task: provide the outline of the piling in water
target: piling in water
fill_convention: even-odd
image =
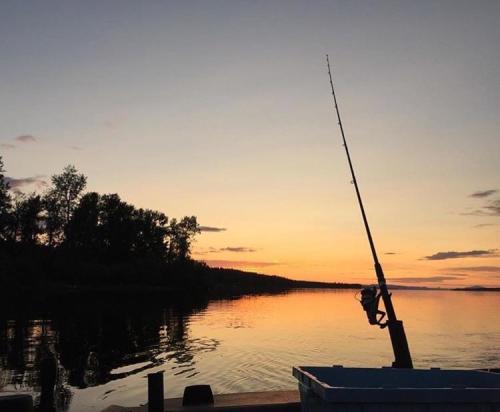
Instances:
[[[148,374],[148,412],[164,412],[164,391],[163,372],[154,373]]]

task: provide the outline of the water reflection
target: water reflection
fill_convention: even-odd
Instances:
[[[207,301],[191,301],[187,303],[174,302],[167,306],[143,303],[139,306],[121,303],[113,304],[91,303],[87,301],[61,307],[54,307],[44,314],[45,319],[40,319],[41,312],[25,313],[26,317],[0,320],[0,389],[32,392],[39,411],[65,411],[69,408],[73,390],[102,385],[114,380],[119,380],[156,367],[167,361],[175,365],[178,374],[196,375],[194,353],[215,350],[219,342],[209,339],[190,338],[187,326],[190,315],[206,309]],[[55,369],[51,371],[52,363]]]
[[[105,299],[88,298],[82,302],[73,298],[39,306],[43,311],[24,306],[0,311],[0,390],[20,390],[32,392],[41,401],[40,369],[47,351],[54,353],[57,363],[54,397],[57,411],[99,411],[112,404],[136,406],[146,401],[146,373],[164,371],[167,397],[181,396],[186,385],[210,383],[215,393],[289,389],[297,387],[291,373],[291,365],[323,365],[342,364],[348,366],[378,367],[391,364],[392,351],[386,330],[370,327],[354,296],[355,291],[309,290],[280,295],[251,296],[225,301],[177,301],[164,297],[153,300],[138,301],[137,297],[121,302]],[[415,366],[419,368],[500,368],[500,293],[484,293],[441,291],[396,291],[394,300],[399,316],[404,319]]]

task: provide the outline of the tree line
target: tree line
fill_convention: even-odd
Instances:
[[[16,245],[22,247],[41,247],[106,261],[126,260],[130,258],[145,258],[158,260],[168,263],[185,262],[190,260],[191,245],[195,236],[200,230],[195,216],[186,216],[181,219],[169,219],[164,213],[148,209],[138,208],[122,200],[118,194],[101,194],[94,192],[85,192],[88,178],[71,165],[66,166],[62,172],[51,177],[51,185],[42,193],[24,193],[11,189],[8,180],[4,174],[4,165],[0,155],[0,245],[6,247]]]
[[[251,293],[278,292],[292,288],[295,282],[285,278],[211,267],[190,258],[192,242],[200,230],[196,216],[186,216],[180,219],[170,219],[162,212],[136,207],[122,200],[118,194],[101,194],[94,192],[86,192],[87,178],[73,166],[66,166],[62,172],[51,177],[50,185],[41,193],[23,193],[9,187],[9,180],[4,174],[3,162],[0,156],[0,290],[9,290],[7,302],[0,301],[0,310],[3,303],[17,308],[20,300],[45,307],[48,298],[58,300],[69,292],[71,302],[93,301],[98,295],[114,301],[131,297],[136,301],[179,296],[201,299],[234,296]]]
[[[246,294],[283,292],[294,288],[357,287],[361,285],[337,284],[297,281],[277,276],[269,276],[229,269],[213,268],[190,258],[192,242],[200,230],[196,216],[186,216],[180,219],[170,219],[162,212],[136,207],[122,200],[118,194],[101,194],[94,192],[86,192],[87,178],[73,166],[66,166],[62,172],[51,177],[50,185],[41,193],[22,193],[9,187],[9,180],[4,174],[3,162],[0,155],[0,290],[9,291],[5,299],[0,299],[0,312],[3,304],[18,310],[19,301],[45,307],[47,297],[63,296],[71,292],[71,301],[82,302],[74,299],[77,293],[84,301],[90,292],[89,304],[95,301],[95,292],[101,292],[109,299],[130,299],[145,301],[155,298],[164,299],[167,293],[169,297],[224,298]]]

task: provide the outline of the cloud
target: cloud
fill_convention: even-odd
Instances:
[[[461,213],[464,215],[481,216],[500,216],[500,198],[493,199],[495,200],[488,199],[486,204],[479,209],[474,210],[470,212]],[[489,190],[473,192],[469,197],[480,198],[485,198],[495,194],[499,192],[498,190],[494,189]]]
[[[470,216],[478,216],[482,217],[487,216],[487,217],[496,216],[500,216],[500,204],[499,206],[500,199],[495,201],[498,204],[494,205],[494,204],[488,206],[484,206],[482,210],[481,209],[477,209],[471,212],[467,212],[461,214],[463,215]]]
[[[5,179],[8,184],[12,190],[17,190],[24,186],[29,185],[34,185],[38,188],[46,187],[47,183],[43,175],[37,175],[37,176],[22,178],[14,178],[6,176]]]
[[[247,247],[243,247],[239,246],[240,247],[231,247],[227,246],[229,247],[220,248],[218,251],[224,252],[222,251],[233,252],[241,253],[244,252],[256,252],[256,249],[251,248]]]
[[[226,247],[219,248],[209,247],[210,248],[204,250],[202,249],[195,252],[196,254],[201,255],[212,253],[226,252],[245,253],[252,253],[257,251],[257,249],[248,247],[238,246],[228,246]]]
[[[447,269],[449,270],[458,270],[462,271],[463,269],[464,271],[481,272],[500,273],[500,266],[463,266],[461,267],[455,267]]]
[[[386,252],[383,254],[388,255],[395,255],[398,253],[394,252]]]
[[[276,265],[280,265],[282,264],[277,262],[259,261],[243,261],[239,260],[235,261],[231,260],[203,260],[206,264],[212,267],[235,268],[251,268],[275,266]]]
[[[488,205],[483,207],[483,209],[485,209],[488,211],[486,213],[491,216],[500,216],[500,199],[497,199],[493,201]]]
[[[38,139],[31,135],[19,135],[21,136],[17,136],[14,140],[21,143],[32,143],[38,141],[36,140]]]
[[[37,139],[32,135],[27,135],[22,135],[18,136],[13,139],[15,142],[23,144],[28,143],[33,143],[37,141]],[[12,143],[0,143],[0,148],[5,149],[12,149],[16,148],[16,145]]]
[[[201,232],[222,232],[228,230],[225,228],[216,227],[206,226],[200,226],[199,228]]]
[[[483,224],[478,224],[473,227],[476,228],[480,228],[492,226],[496,226],[496,224],[492,223],[481,223]]]
[[[0,143],[0,147],[4,149],[14,149],[16,146],[14,144],[6,143]]]
[[[439,252],[429,256],[424,257],[425,260],[442,260],[451,259],[472,257],[476,257],[495,256],[497,249],[492,249],[488,250],[477,250],[458,252],[457,251]]]
[[[439,283],[450,280],[460,280],[468,276],[464,274],[452,274],[450,275],[443,275],[424,277],[425,276],[419,277],[408,277],[388,278],[389,283],[390,282],[403,283],[407,282],[408,283]]]
[[[77,146],[68,146],[70,150],[71,149],[77,151],[81,151],[82,149],[81,147]]]
[[[470,212],[465,212],[461,213],[461,215],[468,216],[489,216],[487,213],[482,210],[478,209],[477,209]]]
[[[469,195],[469,197],[480,198],[482,198],[490,196],[498,192],[498,190],[494,189],[489,189],[491,190],[477,191]]]

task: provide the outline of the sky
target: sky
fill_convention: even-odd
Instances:
[[[117,194],[136,206],[161,210],[171,217],[196,215],[203,229],[195,242],[193,257],[214,265],[311,280],[374,283],[373,266],[333,109],[324,54],[330,54],[342,118],[380,260],[390,283],[443,287],[480,285],[500,287],[500,24],[500,2],[494,1],[142,1],[117,0],[76,2],[3,0],[0,4],[0,149],[10,181],[19,189],[42,191],[52,175],[71,163],[88,176],[88,190]]]

